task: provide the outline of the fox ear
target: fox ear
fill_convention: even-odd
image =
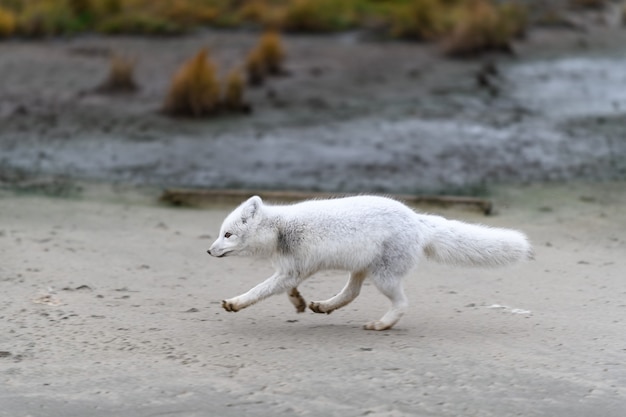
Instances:
[[[254,196],[250,198],[243,204],[241,216],[242,216],[242,222],[245,224],[249,220],[255,217],[259,211],[263,203],[261,198],[258,196]]]

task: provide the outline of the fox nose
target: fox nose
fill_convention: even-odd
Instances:
[[[212,255],[211,252],[210,248],[208,251],[207,249],[207,253],[210,255]]]

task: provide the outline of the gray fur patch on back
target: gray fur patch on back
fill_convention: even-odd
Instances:
[[[431,244],[425,245],[423,250],[425,255],[430,258],[433,258],[437,256],[437,253],[433,245]]]

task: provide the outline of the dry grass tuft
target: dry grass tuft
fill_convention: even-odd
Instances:
[[[248,84],[252,86],[258,86],[263,84],[267,76],[281,75],[285,73],[284,66],[285,52],[280,35],[277,31],[271,30],[264,33],[261,37],[257,45],[249,54],[246,60],[245,68],[247,73]]]
[[[223,105],[226,110],[234,112],[249,112],[251,109],[244,99],[244,94],[245,82],[240,70],[234,70],[229,75],[226,81],[225,92],[223,100]]]
[[[529,24],[529,12],[527,8],[520,3],[516,2],[508,2],[510,3],[505,3],[500,6],[500,13],[501,19],[503,19],[509,27],[512,37],[519,38],[523,38],[526,34]]]
[[[134,72],[136,61],[132,59],[116,54],[112,56],[110,66],[108,77],[96,90],[96,91],[104,93],[127,93],[136,91],[138,88],[134,78]]]
[[[443,6],[441,1],[437,0],[416,0],[394,10],[392,17],[390,32],[392,37],[408,39],[423,40],[430,40],[438,37],[447,30],[451,20],[450,13],[450,7]]]
[[[96,6],[94,0],[67,0],[67,4],[76,17],[86,17],[95,14],[96,10]]]
[[[12,35],[15,31],[17,26],[17,20],[15,15],[10,11],[0,7],[0,38],[8,37]]]
[[[468,56],[487,51],[500,51],[511,52],[511,40],[522,31],[525,23],[520,20],[526,16],[512,9],[508,9],[495,5],[487,0],[468,0],[460,11],[458,20],[450,34],[444,42],[444,51],[450,56]]]
[[[69,33],[74,33],[80,29],[80,24],[76,19],[69,5],[64,2],[25,2],[22,10],[20,11],[18,21],[18,32],[27,36],[48,36]]]
[[[238,17],[245,21],[259,22],[262,21],[268,12],[269,5],[268,7],[267,1],[263,0],[249,0],[244,2],[238,10]]]
[[[97,31],[106,34],[132,34],[155,35],[178,35],[186,32],[184,27],[172,21],[161,17],[148,14],[137,13],[133,14],[127,14],[120,13],[111,16],[102,20],[96,27]]]
[[[307,32],[329,32],[347,29],[357,24],[356,10],[355,6],[356,2],[347,0],[292,0],[286,4],[283,10],[281,25],[285,30]]]
[[[166,97],[163,110],[167,114],[174,116],[182,116],[201,117],[214,115],[219,111],[220,103],[220,88],[215,64],[208,57],[208,50],[204,48],[181,66],[174,76],[168,93]]]
[[[463,19],[459,10],[467,9],[475,0],[0,0],[0,8],[12,14],[17,23],[16,32],[29,36],[45,36],[93,31],[108,33],[135,33],[151,35],[176,35],[201,26],[230,27],[250,26],[256,28],[276,28],[289,31],[320,32],[331,32],[359,27],[399,38],[425,40],[438,40],[448,35]],[[583,7],[600,7],[609,4],[610,0],[567,0],[568,4]],[[499,12],[505,9],[510,1],[525,2],[521,0],[482,0]],[[2,16],[0,16],[0,33],[8,33],[3,27],[12,27],[11,23],[2,25]]]
[[[214,7],[204,5],[197,2],[192,2],[188,0],[171,0],[166,2],[159,14],[168,21],[172,21],[179,25],[187,27],[214,23],[219,15],[219,10]]]
[[[264,65],[268,74],[273,75],[281,75],[284,71],[283,64],[285,57],[285,52],[280,35],[277,31],[268,31],[263,34],[259,40],[258,49]]]
[[[100,2],[98,3],[100,11],[103,15],[112,15],[119,14],[123,12],[123,0],[100,0]]]
[[[259,49],[258,48],[251,51],[248,56],[246,60],[245,67],[247,75],[247,81],[250,86],[261,86],[264,82],[267,75],[265,65]]]

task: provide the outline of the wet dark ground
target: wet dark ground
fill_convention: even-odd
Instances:
[[[145,185],[214,188],[232,187],[365,192],[433,192],[476,194],[485,192],[492,185],[580,179],[593,180],[626,179],[626,34],[622,28],[602,25],[585,30],[537,29],[515,47],[515,55],[483,57],[464,61],[442,58],[435,45],[366,40],[356,33],[327,36],[286,36],[288,73],[246,93],[254,110],[251,115],[229,116],[201,120],[173,119],[159,113],[172,74],[181,62],[207,44],[223,76],[241,62],[258,37],[248,32],[204,32],[182,38],[105,38],[96,36],[40,41],[8,41],[0,44],[0,181],[12,187],[44,181],[66,184],[79,179]],[[109,53],[123,53],[137,59],[136,78],[141,91],[125,95],[102,95],[92,91],[108,74]]]

